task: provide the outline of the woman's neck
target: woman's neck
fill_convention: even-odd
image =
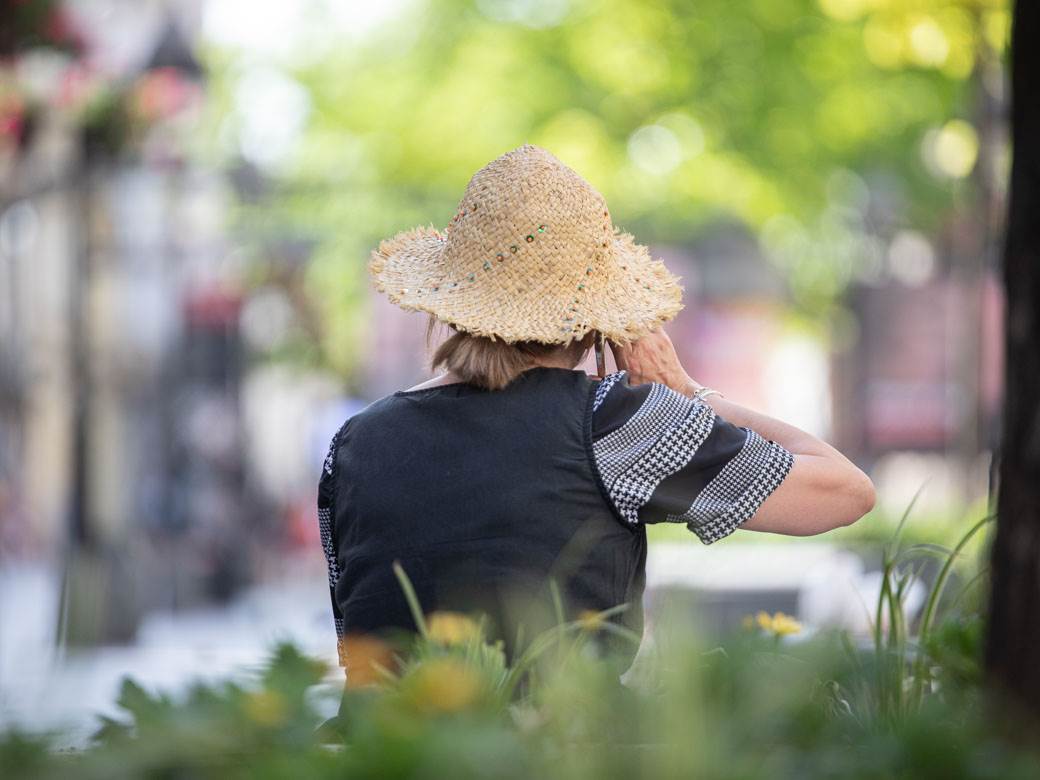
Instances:
[[[445,385],[464,383],[463,379],[453,372],[449,371],[414,386],[408,389],[408,392],[430,388]],[[548,358],[535,360],[530,368],[541,367],[561,368],[571,370],[580,370],[570,364],[565,360]]]

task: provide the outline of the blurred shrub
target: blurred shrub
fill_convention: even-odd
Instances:
[[[722,647],[704,648],[690,623],[677,614],[658,619],[652,644],[637,661],[627,685],[621,685],[599,639],[604,632],[624,632],[606,619],[611,612],[585,614],[533,638],[509,665],[500,645],[487,642],[481,622],[449,612],[417,617],[421,633],[401,656],[372,651],[381,641],[369,637],[364,673],[348,675],[339,716],[322,724],[315,693],[340,696],[339,683],[323,684],[327,670],[288,645],[278,646],[255,687],[229,683],[194,687],[180,700],[149,693],[127,679],[117,702],[126,718],[105,718],[94,745],[77,753],[52,754],[47,739],[12,732],[0,737],[0,761],[6,777],[164,777],[595,778],[668,777],[755,778],[1034,778],[1040,775],[1040,754],[1014,742],[1012,717],[991,706],[980,684],[980,622],[977,615],[952,611],[934,628],[910,637],[897,598],[903,579],[898,563],[909,555],[894,544],[885,563],[891,580],[879,599],[877,641],[861,646],[840,632],[805,637],[802,627],[786,615],[760,614]],[[945,580],[941,575],[932,586],[937,605]],[[944,566],[956,558],[956,547],[943,555]],[[961,538],[960,549],[985,521]]]

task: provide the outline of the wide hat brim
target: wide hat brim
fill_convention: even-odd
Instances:
[[[377,289],[386,294],[391,301],[404,309],[426,312],[461,331],[506,342],[531,341],[562,344],[584,337],[589,331],[597,331],[612,342],[624,344],[639,339],[674,317],[682,308],[682,288],[674,275],[629,233],[615,232],[607,243],[604,260],[587,279],[581,279],[576,286],[571,278],[534,277],[511,284],[502,284],[493,272],[494,260],[489,260],[484,267],[458,278],[452,275],[454,264],[448,262],[449,245],[443,234],[431,226],[408,230],[382,242],[371,254],[369,269]]]

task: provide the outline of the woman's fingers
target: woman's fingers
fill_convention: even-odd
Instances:
[[[628,371],[630,384],[642,384],[648,382],[659,382],[683,393],[691,381],[682,367],[671,340],[663,330],[659,329],[628,345],[610,344],[618,368]]]

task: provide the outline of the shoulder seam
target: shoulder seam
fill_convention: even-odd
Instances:
[[[337,638],[337,646],[340,666],[345,665],[343,650],[344,623],[336,598],[336,589],[341,574],[335,542],[335,500],[337,488],[337,474],[336,463],[341,433],[350,421],[349,417],[332,437],[324,463],[318,487],[317,510],[320,542],[326,562],[334,627]]]
[[[609,510],[618,523],[629,530],[634,530],[635,526],[624,519],[612,500],[601,475],[595,455],[592,437],[592,424],[595,401],[599,388],[610,377],[606,377],[599,382],[590,382],[586,396],[586,400],[582,430],[584,447],[587,459],[596,484],[601,496]],[[618,372],[608,376],[617,376],[625,372]]]
[[[606,376],[598,382],[594,383],[595,391],[593,401],[593,412],[595,412],[602,404],[611,390],[619,381],[625,377],[626,371],[620,370]]]

